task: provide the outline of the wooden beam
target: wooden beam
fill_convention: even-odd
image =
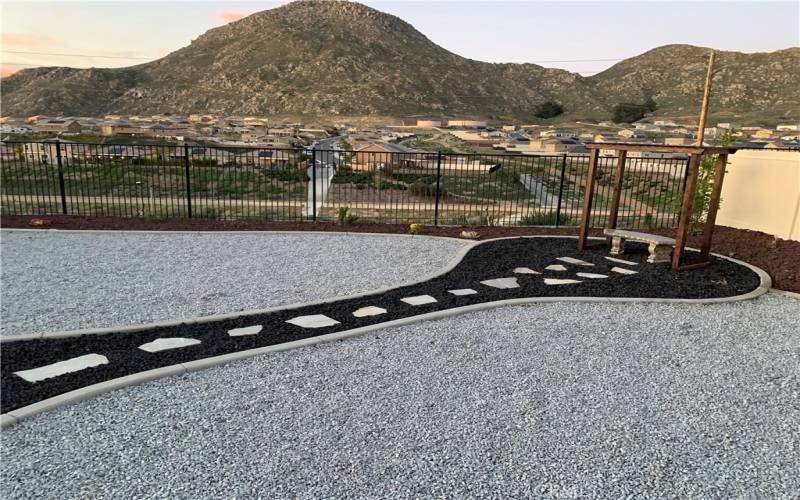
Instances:
[[[614,229],[617,227],[617,223],[624,172],[627,155],[627,150],[620,150],[616,168],[614,186],[610,208],[610,212],[607,227],[610,229]]]
[[[583,210],[581,218],[581,223],[579,231],[578,250],[584,250],[586,247],[586,242],[590,225],[592,201],[599,155],[599,148],[591,151],[588,169],[587,178],[584,197]]]
[[[704,91],[700,117],[698,125],[697,138],[696,145],[701,146],[703,145],[705,128],[707,119],[712,80],[713,69],[715,58],[715,51],[712,49],[709,55],[707,73],[705,81]]]
[[[684,190],[683,200],[679,217],[679,224],[676,236],[676,242],[675,249],[673,253],[672,267],[675,271],[680,270],[682,257],[685,249],[691,218],[701,157],[699,154],[693,154],[690,158],[689,164],[687,168],[689,169],[687,181]]]
[[[706,221],[704,227],[701,249],[701,254],[706,261],[710,252],[715,224],[716,217],[719,206],[722,188],[727,162],[727,155],[718,155],[715,165],[715,175],[708,210]]]

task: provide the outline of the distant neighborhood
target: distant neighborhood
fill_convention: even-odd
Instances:
[[[435,151],[458,153],[509,153],[527,155],[588,154],[586,143],[618,142],[683,146],[694,144],[696,140],[694,125],[670,120],[643,120],[631,124],[574,122],[554,125],[498,123],[466,118],[425,118],[398,120],[393,124],[362,126],[345,123],[325,124],[279,121],[263,117],[221,117],[209,114],[181,116],[166,115],[108,115],[101,117],[30,116],[0,118],[1,157],[24,155],[28,160],[45,158],[53,152],[36,142],[107,144],[104,148],[95,149],[93,154],[119,158],[136,157],[138,153],[134,145],[163,143],[192,145],[192,157],[213,157],[217,163],[238,162],[237,154],[229,151],[236,147],[258,148],[273,150],[305,148],[327,138],[336,138],[335,144],[347,150],[375,153],[397,153]],[[800,149],[800,123],[787,123],[774,126],[745,126],[735,123],[718,123],[705,129],[705,143],[710,144],[728,131],[733,131],[739,147],[762,149]],[[275,163],[284,158],[279,154],[264,154],[257,157]],[[6,142],[30,142],[23,148],[10,147]],[[611,150],[600,153],[612,157]],[[670,157],[665,153],[659,153],[659,157]]]

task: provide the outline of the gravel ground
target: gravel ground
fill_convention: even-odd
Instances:
[[[769,294],[753,301],[714,305],[556,303],[504,308],[377,332],[359,338],[269,355],[125,389],[35,417],[3,432],[2,491],[3,498],[302,498],[535,497],[558,498],[594,497],[797,498],[800,485],[800,300]]]
[[[101,327],[194,317],[303,302],[356,293],[412,281],[442,269],[465,243],[455,241],[378,235],[353,237],[345,235],[183,234],[95,234],[3,231],[0,240],[2,294],[0,334],[9,335],[47,331]]]

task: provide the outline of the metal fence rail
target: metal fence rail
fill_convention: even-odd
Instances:
[[[221,219],[257,218],[268,220],[336,220],[345,214],[367,221],[445,225],[532,225],[575,226],[581,214],[588,162],[587,156],[557,154],[544,156],[504,154],[398,153],[332,150],[294,150],[245,147],[213,147],[182,145],[83,144],[60,142],[6,142],[0,161],[0,201],[3,214],[39,215],[56,214],[157,218],[178,217]],[[621,199],[619,226],[633,229],[674,227],[682,193],[687,161],[682,158],[629,158]],[[602,226],[608,214],[616,157],[601,157],[593,208],[593,226]]]

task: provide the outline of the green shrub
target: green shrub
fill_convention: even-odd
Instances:
[[[544,103],[537,106],[534,111],[534,115],[539,118],[546,119],[552,118],[556,116],[560,115],[564,113],[564,109],[563,105],[557,102],[553,101],[548,101]]]
[[[289,166],[285,166],[280,168],[271,168],[266,171],[266,175],[271,178],[281,181],[288,182],[306,182],[310,179],[304,170],[299,169]]]
[[[340,207],[337,212],[337,223],[341,225],[348,225],[353,223],[359,219],[359,217],[349,213],[349,207]]]

